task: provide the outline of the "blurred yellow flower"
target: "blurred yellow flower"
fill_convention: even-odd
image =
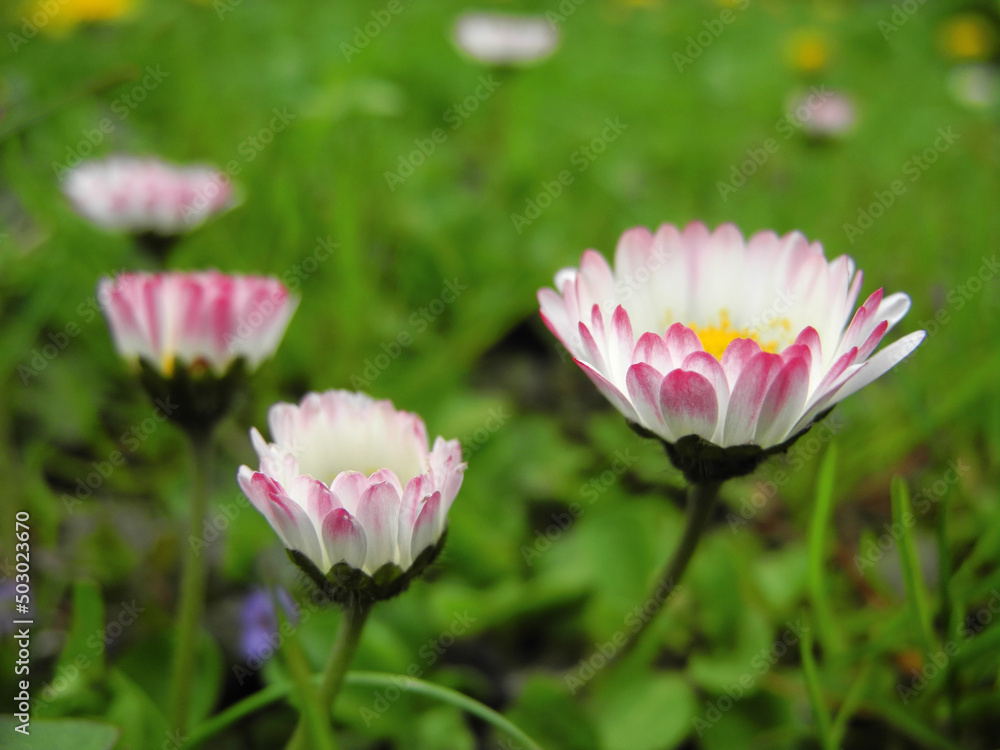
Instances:
[[[829,57],[829,46],[823,34],[814,30],[806,29],[797,31],[791,36],[786,44],[786,58],[790,67],[801,72],[812,73],[822,70],[827,64]]]
[[[939,31],[939,44],[944,54],[951,59],[961,61],[979,61],[989,59],[997,51],[997,34],[993,27],[981,16],[970,14],[954,16],[947,21]]]
[[[39,29],[54,33],[63,33],[84,22],[113,20],[122,17],[134,7],[136,0],[32,0],[26,7],[26,15]]]

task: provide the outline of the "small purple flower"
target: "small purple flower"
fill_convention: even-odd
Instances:
[[[284,613],[285,619],[295,625],[298,621],[298,610],[286,589],[278,587],[274,589],[256,588],[246,597],[241,614],[242,623],[241,642],[241,650],[246,660],[264,662],[275,652],[279,643],[279,624],[273,600],[278,600]]]

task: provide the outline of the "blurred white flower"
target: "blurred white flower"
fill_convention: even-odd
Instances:
[[[233,206],[233,191],[228,176],[213,168],[202,166],[177,166],[155,159],[124,156],[113,156],[106,159],[86,162],[65,174],[63,190],[78,213],[100,227],[113,231],[124,231],[139,235],[147,233],[165,237],[173,237],[191,231],[212,216]]]
[[[1000,91],[1000,72],[996,65],[987,63],[971,63],[953,68],[948,74],[947,83],[948,90],[957,101],[964,105],[973,109],[987,109],[996,105]]]
[[[466,54],[486,64],[497,65],[527,64],[542,60],[554,52],[559,42],[559,31],[542,16],[519,16],[479,12],[463,14],[457,21],[454,32],[454,40],[457,47]]]

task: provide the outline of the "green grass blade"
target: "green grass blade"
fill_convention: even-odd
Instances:
[[[821,688],[819,682],[818,670],[812,653],[813,643],[811,624],[807,618],[800,644],[800,650],[804,674],[809,698],[816,720],[817,730],[822,747],[826,750],[836,750],[837,746],[835,742],[829,715],[823,701]]]
[[[457,691],[419,679],[406,676],[386,673],[357,671],[348,673],[345,684],[349,685],[371,687],[387,687],[394,686],[404,691],[433,698],[452,705],[489,723],[524,745],[527,750],[542,750],[541,746],[515,725],[502,715],[479,702]]]
[[[898,546],[908,604],[911,608],[918,624],[922,645],[926,653],[932,653],[935,649],[935,639],[931,623],[930,609],[927,602],[925,586],[920,570],[918,558],[912,532],[915,521],[911,508],[908,488],[899,475],[892,479],[891,491],[893,518],[893,530],[899,529]]]
[[[346,673],[345,686],[387,687],[392,686],[404,691],[433,698],[452,705],[484,720],[522,744],[525,750],[542,750],[541,746],[522,730],[496,711],[457,691],[415,678],[388,673],[356,671]],[[270,686],[246,698],[196,727],[182,746],[182,750],[192,750],[240,719],[287,696],[291,689],[289,684]],[[315,675],[312,682],[319,683],[321,676]]]
[[[842,651],[842,644],[838,632],[834,626],[825,588],[825,551],[826,531],[831,522],[837,453],[835,445],[831,445],[824,456],[819,472],[815,497],[815,506],[809,532],[809,592],[816,625],[817,637],[825,652],[832,655]]]
[[[833,747],[839,748],[841,746],[848,722],[866,698],[866,694],[872,670],[873,660],[870,658],[864,661],[856,678],[848,690],[834,718],[831,728],[831,740]]]

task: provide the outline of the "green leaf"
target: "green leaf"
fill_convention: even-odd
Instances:
[[[569,695],[563,682],[549,676],[537,675],[528,678],[515,704],[508,712],[509,718],[539,741],[543,746],[568,750],[595,750],[600,746],[597,731],[583,706]]]
[[[30,735],[26,736],[14,729],[21,724],[13,716],[5,715],[0,717],[0,735],[3,739],[3,750],[39,750],[43,749],[102,750],[112,750],[122,732],[117,726],[81,719],[31,719],[29,729]]]
[[[162,746],[172,736],[167,721],[161,709],[166,703],[162,701],[159,704],[138,685],[122,672],[113,668],[110,673],[108,683],[113,696],[106,715],[108,719],[122,727],[123,733],[122,746],[128,748],[156,748]]]
[[[450,706],[437,706],[419,713],[414,723],[408,728],[404,741],[406,747],[410,747],[414,750],[474,750],[476,743],[461,712]]]
[[[167,706],[169,686],[163,675],[169,675],[173,650],[172,641],[164,635],[156,635],[149,638],[131,649],[117,661],[117,667],[139,686],[160,706]],[[199,721],[210,713],[217,699],[222,679],[222,657],[219,648],[207,632],[202,631],[197,645],[197,658],[190,705],[190,715],[192,723]]]
[[[102,675],[104,670],[105,637],[104,608],[100,590],[97,584],[89,581],[80,581],[75,584],[73,591],[72,620],[67,640],[58,660],[55,675],[74,676],[70,683],[83,684]]]
[[[692,690],[681,676],[674,674],[663,674],[640,679],[629,678],[614,680],[614,686],[608,685],[597,702],[599,706],[598,721],[603,746],[607,750],[668,750],[679,745],[692,730],[692,722],[697,706]]]

